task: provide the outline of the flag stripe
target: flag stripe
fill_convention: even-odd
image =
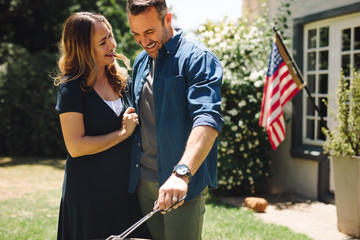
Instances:
[[[282,89],[281,98],[281,103],[283,107],[298,91],[298,90],[297,86],[290,82],[288,82],[288,84]],[[291,76],[289,75],[286,77],[291,79]]]
[[[274,149],[285,139],[285,133],[284,124],[283,115],[280,115],[274,122],[272,125],[270,125],[268,129],[267,129],[270,141],[271,144]]]

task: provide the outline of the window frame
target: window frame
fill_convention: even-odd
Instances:
[[[307,141],[303,141],[303,131],[304,123],[303,125],[304,107],[303,94],[307,94],[303,91],[304,93],[296,95],[293,99],[292,124],[291,153],[292,157],[303,158],[320,162],[325,160],[324,159],[322,144],[318,144],[314,145]],[[360,2],[345,6],[310,15],[294,19],[293,30],[293,56],[300,70],[303,71],[304,59],[304,43],[305,25],[323,20],[325,22],[329,19],[360,12]],[[328,88],[335,87],[332,85],[334,81],[328,78]],[[330,60],[328,64],[332,64],[337,61]],[[333,69],[332,66],[329,65],[329,69]],[[332,59],[331,54],[328,59]],[[340,59],[339,62],[334,64],[340,64]]]
[[[304,39],[308,40],[308,32],[315,29],[316,31],[316,46],[309,49],[308,41],[304,41],[304,60],[305,66],[303,70],[304,81],[308,83],[307,75],[315,75],[315,91],[311,94],[313,99],[315,103],[320,110],[322,104],[319,100],[323,98],[328,99],[329,92],[321,93],[318,91],[319,87],[319,76],[325,74],[329,77],[327,78],[328,84],[328,90],[330,81],[331,82],[329,69],[333,69],[331,63],[329,54],[331,54],[330,48],[332,41],[330,26],[331,26],[331,20],[324,20],[322,21],[318,21],[304,25]],[[307,104],[306,100],[309,98],[306,92],[302,91],[302,101],[306,104],[303,104],[303,109],[302,120],[304,128],[302,132],[302,141],[306,144],[318,146],[322,146],[324,141],[319,139],[319,131],[321,131],[321,124],[319,124],[321,118],[319,113],[314,109],[314,115],[309,115],[305,114],[307,108]],[[328,44],[327,46],[319,46],[320,38],[320,29],[324,28],[328,27],[329,31]],[[320,63],[319,56],[320,58],[320,52],[328,51],[328,66],[326,70],[319,67]],[[314,139],[310,139],[306,137],[307,120],[314,120]],[[313,70],[309,70],[307,66],[308,64],[308,53],[313,53],[311,52],[316,52],[315,63],[315,67]],[[326,123],[327,119],[327,115],[322,116]]]

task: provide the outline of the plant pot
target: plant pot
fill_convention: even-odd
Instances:
[[[335,184],[335,203],[337,211],[337,226],[339,231],[348,235],[354,237],[360,238],[360,157],[333,157],[334,178]]]

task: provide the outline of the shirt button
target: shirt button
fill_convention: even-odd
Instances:
[[[169,51],[167,51],[167,54],[169,54]]]
[[[136,165],[137,169],[139,166],[137,163]]]

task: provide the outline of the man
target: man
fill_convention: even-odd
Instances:
[[[208,187],[217,187],[217,137],[223,125],[223,120],[220,113],[221,97],[220,91],[222,78],[222,67],[217,57],[200,42],[186,38],[181,29],[174,29],[171,24],[172,15],[168,10],[165,0],[128,0],[127,11],[131,30],[136,42],[145,50],[138,55],[134,64],[132,89],[134,96],[134,106],[140,118],[140,128],[135,132],[130,185],[130,192],[137,190],[141,207],[144,214],[150,212],[154,206],[154,201],[158,198],[158,206],[161,210],[165,210],[187,194],[186,199],[179,204],[179,208],[163,215],[157,214],[146,222],[154,239],[184,240],[201,239],[205,203]]]

